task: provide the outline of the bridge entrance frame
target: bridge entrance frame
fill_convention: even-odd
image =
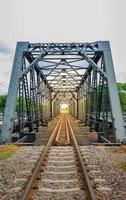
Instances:
[[[39,128],[43,123],[47,123],[50,118],[57,115],[59,112],[59,106],[61,101],[65,98],[69,102],[72,115],[76,116],[93,130],[104,133],[107,139],[108,138],[111,130],[115,137],[116,141],[123,141],[126,137],[123,118],[120,103],[116,82],[110,47],[109,41],[100,41],[92,43],[40,43],[18,42],[16,48],[12,71],[9,88],[1,134],[1,141],[10,141],[14,123],[14,117],[17,101],[19,105],[17,109],[18,115],[18,128],[21,138],[25,131],[25,127],[29,127],[29,132]]]

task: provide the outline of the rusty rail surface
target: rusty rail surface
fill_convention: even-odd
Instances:
[[[84,183],[85,183],[86,188],[84,188],[88,191],[87,195],[88,193],[88,199],[92,200],[96,200],[96,195],[91,183],[90,178],[89,178],[86,166],[84,164],[79,148],[77,144],[77,143],[72,127],[70,123],[70,121],[67,115],[67,121],[69,129],[69,132],[74,146],[78,157],[78,160],[80,164],[82,174]]]
[[[24,191],[20,199],[21,200],[31,200],[32,195],[35,188],[37,189],[36,186],[36,181],[39,180],[39,176],[42,169],[42,165],[46,162],[48,156],[48,152],[50,148],[54,141],[57,142],[59,142],[60,131],[61,129],[63,117],[63,115],[61,115],[61,116],[49,139],[49,140],[44,150],[41,154],[40,158],[34,170],[32,175],[28,181],[28,182]],[[66,137],[66,141],[72,145],[73,145],[77,155],[77,159],[79,163],[81,170],[82,177],[84,184],[84,189],[87,193],[88,200],[96,200],[96,196],[90,181],[86,167],[83,162],[83,160],[81,156],[79,148],[77,144],[76,137],[75,139],[74,133],[72,127],[70,123],[69,117],[65,113],[66,123],[65,121]]]
[[[30,200],[35,184],[37,177],[38,177],[41,170],[41,167],[44,160],[45,160],[49,149],[52,144],[53,141],[56,135],[57,131],[58,130],[62,120],[63,116],[64,115],[62,115],[59,120],[51,135],[47,144],[43,152],[41,153],[40,158],[34,170],[32,175],[29,180],[23,193],[20,199],[21,200]]]

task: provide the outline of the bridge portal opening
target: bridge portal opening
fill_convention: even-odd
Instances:
[[[31,132],[38,130],[39,126],[46,125],[51,118],[56,116],[60,113],[70,112],[72,116],[76,117],[87,126],[89,126],[91,130],[98,132],[107,139],[113,141],[123,141],[126,137],[123,119],[115,77],[112,60],[110,46],[108,41],[97,41],[99,42],[88,43],[40,43],[18,42],[16,49],[13,67],[4,115],[0,139],[3,142],[7,141],[10,142],[12,132],[19,132],[19,138],[23,137],[28,131]],[[18,124],[14,123],[15,118],[14,117],[17,98],[18,96]],[[110,132],[110,124],[112,128],[112,135]]]
[[[69,105],[67,103],[64,103],[60,104],[60,113],[69,113]]]

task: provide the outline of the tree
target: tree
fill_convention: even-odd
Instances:
[[[1,95],[0,98],[0,112],[4,112],[5,105],[6,103],[7,95]]]
[[[121,91],[126,91],[126,83],[119,83],[121,82],[117,83],[118,90]]]
[[[117,83],[117,85],[119,92],[120,101],[123,113],[124,112],[126,112],[126,83]]]
[[[117,88],[118,86],[120,100],[123,113],[124,112],[126,112],[126,83],[119,83],[121,82],[117,83]],[[0,98],[0,112],[4,112],[5,105],[6,103],[7,95],[1,95]],[[16,108],[17,113],[18,111],[19,98],[17,97]],[[26,102],[24,98],[24,110],[26,113]]]
[[[120,101],[123,113],[124,112],[126,112],[126,93],[122,92],[119,92]]]

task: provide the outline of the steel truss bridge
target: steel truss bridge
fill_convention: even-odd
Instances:
[[[107,139],[109,139],[111,135],[114,139],[114,141],[121,141],[125,140],[126,136],[123,119],[115,77],[111,53],[109,41],[99,41],[92,43],[40,43],[18,42],[17,44],[10,82],[4,117],[1,134],[1,141],[3,142],[10,141],[14,126],[14,114],[18,101],[18,106],[17,110],[18,114],[18,130],[21,138],[25,134],[25,130],[31,132],[36,130],[45,123],[46,123],[53,117],[58,116],[60,109],[60,105],[65,102],[69,105],[70,113],[75,117],[79,119],[92,129],[97,132],[102,132]]]

